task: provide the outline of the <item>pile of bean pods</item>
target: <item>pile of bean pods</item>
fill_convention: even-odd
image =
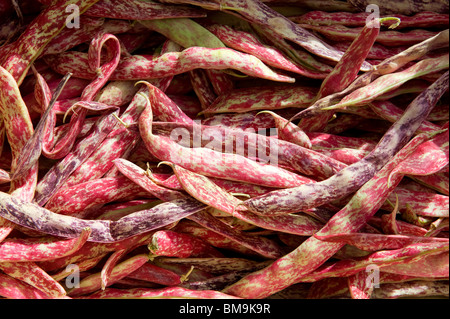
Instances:
[[[448,1],[226,0],[54,0],[0,1],[0,298],[269,298],[276,299],[448,297],[449,263],[449,71],[449,28]]]

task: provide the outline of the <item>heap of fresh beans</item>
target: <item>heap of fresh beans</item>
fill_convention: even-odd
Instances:
[[[449,283],[449,58],[448,1],[224,0],[58,0],[20,1],[0,0],[0,298],[357,298],[448,297]]]

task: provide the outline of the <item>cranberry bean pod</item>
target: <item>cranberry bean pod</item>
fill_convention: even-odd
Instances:
[[[403,112],[403,110],[399,108],[389,101],[374,101],[369,104],[370,108],[382,118],[391,122],[395,122],[400,117]],[[421,125],[417,131],[417,133],[430,132],[437,131],[441,128],[440,126],[425,120]]]
[[[156,206],[150,209],[136,212],[121,218],[116,222],[112,223],[111,228],[111,233],[117,241],[129,237],[169,225],[198,212],[200,212],[206,208],[204,204],[190,198],[186,198],[163,203]]]
[[[277,130],[278,134],[278,138],[301,146],[307,148],[311,148],[312,144],[307,135],[303,130],[303,129],[296,125],[290,122],[281,116],[273,112],[269,111],[262,111],[257,114],[267,113],[273,116]]]
[[[13,16],[0,23],[0,64],[5,70],[6,93],[0,102],[22,114],[10,124],[0,115],[0,247],[11,242],[49,240],[72,244],[89,229],[83,244],[70,254],[42,260],[3,261],[2,280],[11,286],[0,288],[5,297],[52,298],[163,297],[168,288],[188,288],[183,291],[167,291],[170,297],[196,292],[196,299],[218,292],[231,298],[371,298],[404,296],[420,294],[424,286],[430,288],[429,295],[445,295],[448,278],[448,110],[444,109],[448,101],[448,22],[442,23],[443,12],[393,13],[394,20],[406,19],[406,28],[393,32],[368,28],[388,16],[360,12],[351,4],[285,0],[183,0],[161,0],[156,3],[131,3],[124,7],[123,0],[103,0],[89,6],[91,13],[66,12],[78,0],[25,0],[19,5],[14,1],[6,7]],[[311,23],[312,28],[345,30],[336,36],[360,36],[353,44],[326,39],[318,32],[299,26],[291,18],[312,10],[332,11],[318,18],[342,20],[332,24]],[[137,270],[119,263],[151,249],[152,238],[158,239],[160,257],[150,252],[151,265],[144,261]],[[84,288],[69,297],[60,285],[73,279],[73,264],[77,265]],[[378,292],[367,287],[367,267],[374,264],[381,269]],[[19,122],[30,127],[31,139],[7,130]],[[408,45],[386,46],[376,42],[376,38],[392,42],[397,36],[412,42]],[[238,256],[256,263],[227,269],[227,263]],[[204,112],[223,97],[223,111]],[[67,73],[73,75],[60,93],[58,85]],[[431,34],[426,40],[410,37],[419,32]],[[250,92],[246,99],[236,100],[240,92]],[[22,140],[11,146],[11,136]],[[310,97],[295,91],[310,90]],[[400,294],[391,294],[399,283]],[[24,55],[11,59],[20,49]],[[209,259],[194,257],[207,255],[217,256]],[[289,122],[300,117],[298,126]],[[45,21],[54,14],[54,23]],[[414,0],[401,0],[404,6]],[[20,40],[31,40],[21,47]]]
[[[50,5],[35,18],[27,27],[25,31],[16,41],[11,44],[6,51],[0,49],[0,65],[10,72],[12,76],[20,86],[26,74],[28,69],[44,48],[47,43],[61,31],[66,20],[65,8],[70,5],[75,5],[78,7],[80,14],[84,12],[99,0],[80,1],[72,0],[60,0]]]
[[[163,175],[159,174],[154,174],[149,170],[148,169],[145,173],[147,174],[148,178],[149,178],[155,183],[166,188],[174,190],[179,190],[177,191],[183,190],[183,188],[175,174],[168,175],[164,174]]]
[[[220,258],[212,257],[205,257],[203,258],[179,258],[175,259],[171,258],[160,258],[160,262],[167,263],[185,265],[206,271],[212,274],[225,274],[230,272],[249,271],[255,270],[263,268],[264,265],[268,263],[267,261],[256,261],[248,259],[243,258],[231,257],[224,257]]]
[[[2,183],[6,183],[11,181],[10,176],[10,174],[6,171],[2,169],[0,169],[0,184]]]
[[[402,84],[423,74],[434,72],[448,68],[448,56],[444,56],[440,58],[428,59],[420,61],[406,70],[382,76],[377,79],[369,85],[355,91],[344,98],[337,104],[324,109],[334,109],[350,105],[362,105],[372,101],[378,96],[393,89],[398,87]]]
[[[405,210],[409,205],[409,209],[413,210],[417,214],[422,216],[441,217],[448,217],[449,212],[449,197],[444,195],[433,193],[414,191],[399,187],[397,187],[394,192],[397,197],[399,198],[400,210]],[[390,201],[395,201],[395,197],[394,194],[388,197]]]
[[[95,123],[97,124],[88,136],[75,145],[75,148],[70,152],[58,163],[54,165],[40,181],[36,187],[35,202],[42,206],[47,203],[50,198],[57,192],[58,192],[70,175],[93,153],[98,146],[108,135],[114,128],[117,123],[115,116],[118,112],[117,111],[103,116]]]
[[[399,220],[396,221],[396,222],[398,229],[400,235],[421,236],[426,236],[424,235],[428,232],[425,228],[418,226],[414,225],[410,223]],[[383,222],[381,218],[375,217],[373,217],[367,222],[374,227],[381,228],[382,228],[383,224]]]
[[[214,290],[219,291],[230,284],[238,280],[248,273],[248,271],[235,271],[208,279],[202,281],[198,281],[186,283],[183,283],[180,287],[196,290]]]
[[[11,74],[7,70],[0,66],[0,81],[2,89],[0,91],[0,108],[8,141],[11,148],[12,156],[11,171],[14,172],[18,163],[22,149],[25,145],[27,140],[32,137],[34,130],[28,110],[21,96],[18,85]],[[35,163],[27,172],[25,176],[11,183],[10,192],[23,199],[30,201],[33,197],[34,192],[37,179],[37,166]]]
[[[205,209],[205,206],[197,201],[188,198],[164,203],[158,205],[151,209],[136,212],[121,218],[117,221],[87,220],[54,213],[49,210],[31,203],[27,203],[19,199],[13,197],[5,193],[0,192],[0,216],[20,225],[57,236],[70,237],[79,237],[85,227],[89,227],[92,231],[91,235],[88,240],[98,242],[105,242],[109,243],[118,241],[156,229],[170,224],[198,211]]]
[[[354,164],[355,163],[367,156],[370,153],[368,152],[369,151],[340,148],[342,149],[331,150],[333,149],[318,149],[317,152],[318,152],[329,157],[348,165]]]
[[[448,296],[448,285],[443,281],[437,281],[417,280],[417,281],[398,283],[394,283],[384,284],[380,290],[374,290],[374,298],[379,299],[413,298],[436,298],[444,297]]]
[[[410,262],[414,263],[424,259],[429,256],[437,255],[448,250],[448,242],[446,243],[422,243],[412,244],[400,249],[378,251],[371,254],[366,257],[359,260],[347,260],[339,261],[332,265],[324,265],[300,280],[303,282],[307,282],[316,281],[328,277],[333,277],[348,276],[354,274],[372,264],[382,267],[400,264],[404,261],[406,263]],[[329,271],[331,267],[334,271]]]
[[[297,214],[278,216],[274,218],[260,216],[247,212],[240,212],[237,206],[242,202],[215,184],[215,183],[206,177],[189,171],[173,164],[170,164],[174,171],[180,183],[187,192],[193,197],[205,204],[227,213],[239,219],[264,228],[284,232],[304,235],[312,233],[320,228],[322,224],[307,215]]]
[[[152,194],[147,192],[142,188],[124,176],[114,178],[101,178],[74,185],[74,186],[62,189],[54,193],[45,206],[48,209],[55,213],[59,214],[77,216],[85,216],[90,208],[94,208],[98,205],[104,204],[132,196],[140,195],[152,198]]]
[[[87,258],[78,263],[77,264],[79,271],[81,272],[92,269],[93,267],[97,266],[102,259],[108,254],[106,253],[103,254],[92,258]],[[71,271],[69,267],[68,269],[64,269],[56,273],[52,274],[52,278],[56,280],[56,281],[60,281],[68,277],[68,276],[72,274],[72,269]]]
[[[264,39],[265,42],[270,44],[277,48],[286,54],[286,56],[292,60],[294,64],[295,63],[304,67],[304,68],[313,72],[319,72],[323,73],[322,77],[324,78],[332,70],[332,66],[320,61],[307,51],[300,48],[296,47],[289,42],[280,35],[273,30],[256,25],[251,25],[253,31],[257,33],[257,35]]]
[[[133,247],[127,247],[127,248],[115,251],[108,257],[103,266],[100,273],[101,285],[101,289],[104,290],[108,285],[108,281],[113,269],[121,258],[125,256]]]
[[[137,90],[132,85],[131,90],[134,95],[128,107],[121,115],[121,121],[125,126],[120,126],[111,131],[102,143],[91,155],[91,156],[82,163],[65,182],[65,186],[69,187],[76,184],[82,180],[86,181],[90,179],[100,178],[104,174],[113,167],[112,159],[122,156],[133,147],[139,138],[137,131],[127,125],[137,122],[145,104],[145,99],[139,94],[135,94]],[[170,83],[170,79],[165,78],[158,81],[162,88]],[[130,81],[126,81],[124,89],[130,89]],[[105,99],[112,97],[107,94],[103,99],[100,95],[99,100],[105,102]],[[170,45],[166,43],[163,50],[171,50]],[[119,91],[122,92],[121,84],[118,84]],[[105,152],[110,160],[105,158]],[[112,148],[115,152],[110,152]],[[176,111],[179,109],[172,108]],[[180,115],[183,115],[180,110]],[[163,111],[161,113],[167,113]]]
[[[248,32],[235,30],[230,26],[214,24],[215,25],[208,26],[207,28],[228,46],[234,49],[251,54],[257,57],[266,64],[276,68],[300,74],[307,77],[320,79],[324,77],[324,74],[320,72],[310,70],[300,65],[296,65],[284,56],[282,52],[275,48],[267,46],[262,43],[254,36]]]
[[[367,55],[367,59],[370,61],[379,60],[384,60],[402,52],[408,48],[408,46],[388,47],[381,44],[375,42]],[[352,42],[348,41],[339,42],[332,44],[337,48],[345,52],[350,46]],[[369,62],[374,65],[375,63]]]
[[[41,268],[48,272],[52,272],[66,268],[69,264],[80,264],[84,261],[96,258],[100,256],[104,257],[106,255],[114,251],[126,249],[128,247],[130,247],[148,244],[151,238],[152,232],[142,233],[142,234],[130,237],[126,239],[110,243],[87,242],[76,252],[67,256],[37,263]]]
[[[247,112],[245,113],[224,113],[220,114],[212,115],[207,118],[201,120],[201,125],[212,126],[216,126],[232,128],[244,130],[248,129],[251,130],[257,131],[258,129],[275,127],[274,121],[272,116],[263,113],[256,117],[256,112]],[[199,112],[195,113],[198,114]]]
[[[273,188],[258,186],[258,185],[236,182],[223,179],[210,178],[212,182],[213,182],[220,187],[224,189],[229,193],[234,194],[245,194],[251,197],[258,196],[273,190]]]
[[[178,286],[181,282],[181,277],[177,274],[171,271],[155,265],[150,262],[147,262],[133,272],[129,274],[126,278],[130,278],[134,279],[143,280],[160,284],[166,286]]]
[[[448,166],[449,160],[449,136],[448,125],[446,130],[442,133],[436,135],[435,137],[419,146],[415,152],[410,157],[395,168],[391,173],[392,174],[419,175],[430,175],[442,169],[446,166]],[[430,161],[431,157],[434,161]]]
[[[330,106],[339,102],[343,98],[355,91],[369,84],[379,77],[396,71],[409,62],[413,61],[422,57],[431,50],[448,46],[449,40],[449,30],[445,30],[435,36],[420,43],[412,46],[398,54],[392,57],[386,59],[376,66],[374,70],[368,72],[360,76],[345,89],[338,93],[332,94],[317,101],[310,107],[311,110],[323,108]],[[299,117],[300,113],[290,119],[292,120]]]
[[[129,214],[142,210],[151,208],[161,203],[161,200],[151,199],[138,199],[124,202],[120,202],[116,204],[112,204],[104,206],[96,211],[94,214],[90,214],[89,218],[93,219],[104,220],[117,220]]]
[[[356,78],[362,64],[366,59],[369,52],[375,41],[380,33],[380,24],[391,18],[385,19],[374,19],[367,23],[357,35],[350,46],[346,51],[333,70],[323,81],[316,97],[317,100],[323,97],[343,90]],[[326,112],[326,113],[311,119],[302,119],[298,125],[307,131],[320,131],[330,119],[333,116],[334,112]]]
[[[344,243],[324,243],[314,237],[310,237],[305,241],[295,250],[279,259],[271,265],[262,270],[253,273],[245,277],[238,282],[226,288],[224,292],[230,293],[234,295],[244,296],[260,297],[269,295],[274,292],[280,290],[296,281],[294,278],[300,279],[316,269],[331,256],[343,247]],[[321,230],[316,235],[322,235],[339,232],[341,230],[348,232],[352,232],[362,227],[365,223],[378,209],[382,204],[387,196],[401,179],[401,174],[397,175],[397,179],[395,185],[392,176],[389,184],[388,179],[390,171],[396,167],[399,163],[413,153],[416,148],[423,142],[426,137],[421,135],[415,138],[396,154],[391,161],[387,164],[366,183],[360,188],[345,207],[333,216]],[[271,282],[270,289],[265,288],[255,293],[254,283],[261,285],[262,282]],[[307,255],[313,251],[317,253],[320,249],[320,260],[316,256],[315,260],[307,260]],[[294,270],[289,266],[290,262],[296,264]],[[286,277],[282,276],[284,271],[290,274]],[[367,215],[363,218],[361,215],[362,210]],[[288,282],[280,283],[281,278]],[[375,184],[377,187],[375,193],[374,191]],[[362,206],[367,206],[364,210]],[[268,287],[264,283],[263,287]],[[370,200],[366,197],[370,196]]]
[[[444,121],[448,120],[449,116],[449,110],[450,108],[448,104],[446,105],[440,104],[442,105],[437,105],[430,114],[428,118],[429,121]]]
[[[100,90],[94,99],[95,101],[109,105],[114,106],[120,107],[129,103],[132,102],[139,88],[136,86],[134,81],[110,81],[105,87]],[[135,109],[140,109],[137,107],[133,107],[129,106],[126,113],[134,114]]]
[[[242,245],[238,242],[230,239],[219,233],[192,222],[188,220],[183,220],[178,223],[175,230],[180,232],[192,235],[200,239],[214,247],[231,251],[247,256],[260,256],[255,251]]]
[[[342,136],[331,134],[319,132],[306,132],[312,144],[312,149],[320,149],[331,148],[329,149],[347,148],[363,150],[370,151],[376,146],[376,142],[368,139],[356,137],[352,137]]]
[[[14,171],[12,178],[13,180],[21,177],[36,164],[41,154],[43,146],[44,138],[45,126],[49,124],[48,117],[51,116],[52,108],[59,94],[63,88],[70,76],[69,74],[63,78],[63,79],[56,89],[55,95],[52,96],[50,101],[43,102],[45,111],[41,117],[38,124],[35,128],[33,134],[29,140],[25,143],[19,156],[17,160],[17,164]],[[52,95],[49,91],[47,95]],[[50,89],[46,86],[47,90]],[[37,77],[40,77],[39,73]]]
[[[120,45],[117,38],[110,34],[103,35],[101,34],[92,40],[89,47],[87,63],[90,69],[96,72],[94,79],[89,85],[84,88],[81,98],[82,102],[93,105],[97,104],[91,102],[100,89],[109,79],[111,74],[117,66],[120,59]],[[70,123],[70,129],[60,140],[56,142],[52,149],[45,153],[46,156],[50,158],[62,158],[70,152],[77,136],[80,132],[87,114],[87,108],[83,107],[79,112],[71,116]],[[101,65],[101,51],[104,44],[106,47],[110,61],[107,62]],[[52,130],[54,128],[50,127],[48,128]],[[49,134],[53,134],[50,130]]]
[[[201,146],[204,149],[226,152],[222,154],[234,154],[238,156],[243,156],[247,158],[257,157],[262,161],[266,161],[273,165],[281,165],[295,171],[320,179],[328,177],[343,169],[346,165],[336,160],[332,159],[317,152],[290,142],[279,139],[277,140],[272,137],[266,137],[264,131],[260,134],[255,133],[248,129],[244,132],[240,130],[229,129],[225,127],[219,127],[200,125],[189,125],[169,123],[155,123],[153,126],[155,131],[161,136],[166,136],[170,133],[171,139],[178,139],[181,135],[180,145],[186,147],[193,146],[195,150]],[[310,178],[302,177],[304,182],[313,182]],[[260,182],[259,186],[271,186]],[[225,163],[227,159],[222,159]],[[282,187],[273,185],[272,187]]]
[[[197,47],[218,48],[225,47],[224,43],[217,37],[207,29],[191,19],[183,18],[177,18],[175,19],[160,19],[140,21],[139,22],[149,29],[164,35],[164,36],[185,48],[196,46]]]
[[[231,14],[237,15],[250,22],[272,30],[283,38],[291,41],[303,47],[307,50],[317,55],[338,62],[343,53],[336,50],[306,30],[298,26],[287,18],[270,8],[259,0],[236,0],[218,1],[207,3],[200,1],[189,1],[187,3],[191,3],[206,8],[216,10],[223,10]],[[165,2],[174,3],[186,3],[185,0],[165,0]],[[366,63],[364,67],[370,68]],[[240,8],[236,11],[232,8]],[[227,10],[229,8],[232,10]]]
[[[210,107],[200,112],[204,114],[212,114],[234,112],[240,113],[258,110],[274,110],[292,107],[305,107],[311,103],[317,93],[316,89],[310,87],[298,86],[281,86],[279,87],[257,87],[237,89],[219,96]]]
[[[234,69],[250,76],[276,81],[292,83],[296,79],[276,73],[268,67],[257,58],[248,54],[242,53],[229,48],[217,48],[191,47],[179,52],[172,52],[166,53],[156,58],[135,55],[130,57],[123,57],[120,61],[116,71],[111,76],[110,80],[131,80],[152,79],[175,75],[190,71],[197,68],[208,69]],[[85,68],[87,58],[86,54],[79,52],[66,52],[61,54],[46,57],[46,61],[53,69],[59,73],[71,72],[74,76],[87,79],[92,79],[96,74],[92,71]],[[70,61],[77,61],[76,64]]]
[[[147,148],[153,155],[161,160],[168,161],[181,166],[192,171],[214,177],[222,178],[262,185],[274,187],[290,187],[298,183],[302,183],[303,179],[298,175],[271,165],[263,165],[236,154],[221,153],[207,148],[188,148],[180,146],[169,138],[152,134],[152,112],[149,105],[142,114],[139,120],[139,124],[141,135]],[[252,175],[242,174],[244,166],[252,171]],[[226,163],[243,164],[238,167],[234,165],[228,167]],[[210,164],[206,166],[202,164],[206,159]]]
[[[6,219],[2,218],[0,220],[0,243],[9,235],[14,228],[15,224]]]
[[[91,20],[94,18],[88,18],[83,15],[80,18],[80,28],[71,29],[65,28],[49,42],[49,43],[44,49],[40,56],[41,57],[46,55],[62,53],[73,48],[74,47],[85,42],[89,42],[93,38],[100,32],[110,34],[119,34],[131,30],[132,26],[129,21],[113,20],[104,21],[99,19],[95,19],[99,22],[95,23],[84,21],[87,19]]]
[[[0,244],[0,260],[12,262],[15,261],[39,261],[48,260],[61,257],[72,254],[82,247],[90,235],[90,229],[83,229],[79,238],[64,240],[52,237],[35,238],[25,239],[13,238],[4,240]]]
[[[184,258],[191,257],[223,257],[223,254],[200,239],[196,238],[193,236],[169,230],[161,230],[154,233],[151,242],[147,245],[152,256],[164,256]]]
[[[249,235],[230,227],[224,223],[218,220],[205,211],[190,215],[188,218],[211,230],[220,234],[232,240],[237,242],[243,246],[252,250],[267,258],[279,258],[282,254],[282,249],[275,241],[261,236],[253,236]]]
[[[141,288],[120,289],[112,288],[108,288],[103,291],[97,292],[85,297],[91,299],[116,299],[120,298],[129,299],[153,299],[157,298],[164,299],[171,298],[210,299],[239,299],[235,297],[213,290],[203,290],[199,291],[180,287],[168,287],[157,289]]]
[[[431,110],[443,93],[444,88],[448,79],[448,73],[418,96],[407,108],[400,119],[393,124],[369,155],[360,161],[349,166],[343,169],[331,177],[321,182],[311,184],[307,184],[285,190],[275,191],[259,197],[248,200],[243,203],[250,211],[262,214],[272,212],[292,212],[313,207],[344,196],[344,192],[348,194],[357,189],[371,178],[400,149],[415,132],[422,122],[428,115]],[[338,181],[345,180],[345,186]]]
[[[162,121],[174,122],[183,123],[193,123],[193,120],[186,115],[173,100],[172,100],[161,90],[155,86],[146,82],[141,82],[146,85],[147,90],[143,90],[144,94],[149,100],[152,106],[152,111],[155,117]]]
[[[170,165],[183,188],[195,198],[205,204],[226,212],[232,214],[235,208],[241,201],[218,186],[207,177],[187,170],[177,165],[167,162],[161,162],[168,165]]]
[[[140,254],[129,258],[126,260],[116,265],[112,271],[109,282],[110,285],[115,282],[125,277],[136,270],[141,266],[148,261],[148,256],[144,254]],[[74,297],[79,296],[97,291],[101,288],[101,273],[96,273],[81,280],[79,287],[69,290],[68,293],[69,296]]]
[[[108,18],[131,20],[137,20],[141,19],[145,20],[192,17],[203,17],[206,15],[203,11],[186,6],[169,6],[151,2],[134,1],[127,1],[127,3],[117,0],[102,0],[89,8],[85,13],[86,16]]]
[[[70,187],[82,182],[103,177],[111,177],[104,175],[109,171],[114,168],[113,162],[109,159],[115,159],[125,155],[127,151],[133,148],[136,144],[139,138],[139,135],[136,129],[127,128],[120,125],[114,129],[112,130],[97,149],[93,151],[89,158],[82,162],[65,181],[63,187]]]
[[[413,179],[422,184],[427,186],[428,187],[448,196],[449,194],[449,178],[448,173],[444,172],[438,172],[436,173],[431,175],[421,176],[412,176]]]
[[[350,27],[361,27],[365,25],[370,13],[362,12],[358,13],[344,12],[335,12],[311,11],[302,15],[290,17],[290,20],[298,24],[325,25],[342,25]],[[412,27],[419,28],[427,28],[433,26],[448,26],[448,14],[444,14],[433,12],[420,12],[410,16],[399,14],[390,14],[390,16],[399,18],[401,20],[401,24],[397,26],[398,29],[403,28],[408,28]]]
[[[206,109],[210,105],[211,105],[217,97],[214,91],[207,75],[205,71],[200,69],[196,69],[189,72],[191,80],[191,84],[198,99],[199,99],[202,109]]]
[[[350,293],[352,299],[370,299],[374,288],[372,285],[368,285],[367,282],[370,278],[368,273],[364,271],[360,271],[353,275],[348,276],[348,286]]]
[[[348,106],[361,106],[371,102],[384,94],[396,89],[408,81],[416,78],[422,75],[422,71],[425,74],[436,72],[448,68],[448,57],[444,56],[445,57],[425,59],[402,71],[388,74],[379,77],[368,85],[358,88],[344,97],[338,102],[336,104],[323,107],[319,107],[320,104],[315,104],[307,109],[299,113],[292,118],[291,121],[300,116],[310,116],[328,110],[334,110],[347,107]]]
[[[156,184],[147,176],[145,171],[138,166],[133,163],[123,159],[114,159],[114,164],[119,170],[123,174],[129,178],[134,182],[150,193],[154,196],[164,201],[168,201],[177,199],[181,199],[186,197],[185,195],[177,191],[168,189],[161,187]]]
[[[425,258],[415,261],[409,262],[406,264],[399,264],[383,267],[383,272],[400,275],[409,276],[419,276],[424,278],[428,278],[445,277],[448,273],[448,264],[445,259],[448,258],[448,252],[441,252],[443,253],[429,255]]]
[[[376,40],[379,43],[388,46],[406,45],[410,46],[412,45],[428,39],[436,34],[438,32],[419,29],[415,29],[407,32],[391,31],[381,31]],[[306,24],[301,24],[300,26],[306,29],[315,31],[326,37],[328,39],[335,41],[351,41],[355,39],[362,28],[348,28],[342,25],[322,26],[317,26]]]
[[[427,2],[419,2],[412,0],[399,1],[394,3],[389,2],[389,3],[377,0],[372,1],[362,0],[348,0],[352,5],[362,11],[364,11],[368,4],[374,4],[378,6],[381,13],[384,14],[394,13],[406,15],[413,15],[422,12],[426,11],[430,11],[438,13],[448,13],[448,5],[445,1]]]
[[[420,243],[439,243],[448,241],[448,239],[443,238],[423,237],[417,236],[395,235],[374,234],[364,233],[343,233],[341,234],[332,234],[323,236],[315,235],[317,239],[330,242],[342,242],[356,247],[363,250],[372,251],[391,249],[399,249],[411,244]]]
[[[49,275],[34,263],[32,262],[22,262],[18,263],[6,262],[2,262],[0,265],[0,269],[6,274],[12,277],[22,281],[34,287],[47,295],[52,298],[61,298],[65,296],[66,292],[64,288],[56,281]]]
[[[0,273],[0,296],[12,299],[48,299],[50,298],[47,294],[23,282],[22,281]]]

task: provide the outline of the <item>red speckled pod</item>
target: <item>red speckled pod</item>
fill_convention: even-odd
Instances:
[[[296,23],[302,24],[307,23],[313,25],[342,25],[352,27],[364,26],[370,13],[362,12],[359,13],[343,12],[310,11],[302,15],[290,17],[290,20]],[[398,14],[390,14],[390,16],[399,18],[401,20],[401,24],[396,28],[407,28],[412,27],[421,28],[421,27],[425,28],[433,26],[448,26],[448,14],[444,14],[433,12],[422,12],[409,16]]]
[[[407,32],[391,31],[381,31],[376,40],[377,42],[387,46],[408,45],[412,45],[427,39],[437,34],[438,32],[419,29],[415,29]],[[322,26],[317,26],[306,24],[300,24],[300,26],[306,29],[315,31],[326,37],[328,39],[335,41],[350,41],[356,38],[361,29],[357,27],[353,28],[348,28],[342,25]]]
[[[366,233],[344,233],[340,234],[332,234],[323,236],[315,235],[315,237],[323,241],[336,242],[342,242],[356,247],[363,250],[372,251],[392,249],[399,249],[411,244],[420,243],[441,243],[446,242],[449,240],[444,238],[423,237],[417,236],[395,235],[374,234]]]
[[[362,88],[369,84],[379,77],[396,71],[409,62],[419,59],[432,50],[448,46],[449,40],[449,30],[445,30],[430,38],[410,47],[407,49],[391,57],[384,60],[376,66],[373,70],[361,75],[346,88],[343,91],[335,93],[320,99],[307,109],[297,114],[291,118],[291,121],[299,117],[306,117],[311,112],[311,114],[315,114],[314,110],[329,107],[339,102],[340,100],[349,95],[354,91]]]
[[[1,49],[0,52],[1,57],[0,61],[0,65],[7,69],[18,83],[21,84],[23,79],[26,75],[27,71],[31,64],[39,55],[47,43],[61,31],[66,20],[65,8],[70,5],[76,5],[80,13],[84,12],[99,0],[80,1],[76,0],[60,0],[51,4],[34,19],[27,27],[24,33],[13,43],[9,46]]]
[[[380,33],[380,25],[385,19],[372,19],[360,30],[355,38],[335,67],[331,73],[329,73],[322,83],[315,100],[317,100],[334,93],[339,92],[346,88],[356,77],[370,50]],[[335,112],[328,112],[312,119],[303,119],[299,124],[300,127],[306,131],[319,131],[323,128],[333,115]]]
[[[448,72],[425,91],[418,96],[409,106],[400,119],[392,125],[371,153],[360,161],[353,164],[343,169],[331,177],[323,181],[316,183],[303,185],[285,190],[275,191],[259,197],[247,200],[243,203],[250,211],[257,212],[261,214],[267,214],[271,212],[293,212],[303,208],[315,207],[334,199],[340,198],[351,192],[357,189],[374,175],[409,139],[427,116],[434,105],[441,96],[448,81]],[[346,180],[341,184],[339,180]],[[354,189],[351,185],[355,182]],[[419,116],[420,112],[423,116]]]
[[[283,252],[280,246],[273,240],[260,236],[252,236],[233,228],[218,220],[213,216],[206,212],[200,212],[195,214],[190,215],[189,219],[190,219],[201,225],[218,233],[254,251],[267,258],[277,258],[281,256]]]
[[[267,46],[262,43],[254,36],[250,33],[242,31],[237,31],[226,25],[220,25],[216,24],[207,27],[209,31],[216,35],[218,38],[228,46],[235,49],[255,56],[268,65],[284,70],[297,73],[307,77],[320,79],[325,76],[323,73],[310,70],[300,65],[296,65],[288,59],[276,48]]]
[[[139,120],[139,125],[142,138],[149,152],[161,160],[168,161],[181,166],[192,171],[210,176],[245,182],[273,187],[288,187],[296,185],[298,183],[302,183],[303,179],[298,175],[272,165],[266,165],[255,162],[237,154],[222,153],[208,148],[189,148],[181,146],[169,138],[152,134],[152,112],[149,105],[142,114]],[[252,171],[252,174],[242,174],[244,169]],[[208,160],[209,165],[202,165]],[[239,163],[239,167],[235,165]]]
[[[316,93],[316,89],[311,87],[297,86],[279,86],[275,87],[270,86],[266,87],[256,87],[236,89],[219,96],[211,105],[201,113],[207,114],[226,113],[233,112],[240,113],[258,110],[274,110],[292,107],[305,107],[311,103]]]
[[[120,172],[129,178],[137,184],[146,190],[154,196],[164,201],[169,201],[171,200],[185,198],[185,195],[177,191],[168,189],[161,187],[156,184],[147,176],[145,171],[133,163],[123,159],[117,159],[113,161]]]
[[[148,261],[148,256],[144,254],[139,254],[141,255],[136,255],[116,265],[112,271],[109,280],[110,285],[116,281],[127,276]],[[72,297],[80,296],[86,294],[92,293],[101,288],[101,277],[100,273],[96,273],[89,276],[81,280],[79,286],[70,290],[67,294]]]
[[[260,26],[271,30],[281,37],[291,41],[303,47],[307,50],[317,55],[338,62],[343,53],[336,50],[321,40],[305,29],[297,25],[284,16],[273,10],[259,0],[237,0],[215,1],[210,2],[186,0],[164,0],[164,2],[173,3],[187,3],[197,5],[207,9],[220,10],[240,16],[245,20]],[[366,63],[363,67],[371,69]],[[239,10],[233,10],[233,8],[239,8]],[[229,8],[232,10],[227,10]]]
[[[276,81],[292,83],[296,79],[276,73],[257,58],[248,54],[239,52],[229,48],[217,48],[191,47],[179,52],[169,52],[155,58],[151,56],[140,56],[136,55],[122,58],[116,70],[111,76],[111,80],[130,80],[153,79],[175,75],[190,71],[197,68],[222,70],[223,69],[234,69],[250,76]],[[87,54],[79,52],[71,51],[63,53],[45,57],[46,62],[56,71],[64,74],[68,72],[73,73],[74,76],[86,79],[91,79],[95,77],[95,72],[87,69],[85,63],[88,59]]]
[[[54,237],[50,237],[23,239],[5,239],[0,244],[0,261],[39,261],[48,260],[61,257],[72,254],[82,247],[90,235],[90,230],[85,228],[82,232],[80,237],[75,239],[63,240]]]
[[[165,288],[156,289],[142,288],[119,289],[113,288],[108,288],[103,291],[92,294],[84,298],[95,299],[115,299],[119,298],[138,299],[159,298],[163,299],[172,298],[182,298],[205,299],[239,299],[235,297],[213,290],[195,290],[179,287],[167,287]]]
[[[14,278],[21,280],[26,283],[38,289],[49,296],[53,298],[61,298],[65,296],[66,292],[64,288],[48,274],[39,267],[33,262],[18,262],[14,263],[10,262],[0,262],[0,268],[5,274],[9,275]]]
[[[245,277],[238,282],[226,288],[225,292],[241,296],[245,295],[254,297],[268,295],[295,282],[292,272],[295,272],[295,278],[300,279],[318,267],[342,247],[344,243],[324,243],[314,237],[310,237],[305,241],[295,250],[279,259],[270,266],[262,270],[253,273]],[[395,186],[401,179],[403,175],[401,174],[396,175],[395,182],[393,176],[389,177],[392,170],[410,155],[424,141],[425,136],[419,135],[398,152],[391,161],[387,164],[371,179],[360,188],[345,207],[333,216],[321,230],[315,234],[320,235],[330,234],[338,232],[352,232],[362,227],[365,223],[378,209]],[[271,285],[264,284],[260,287],[266,287],[256,292],[253,285],[257,283],[258,286],[267,281],[271,282]],[[310,260],[306,257],[314,250],[316,258]],[[320,249],[321,258],[318,261],[317,253]],[[284,284],[279,281],[282,278],[287,281]],[[367,214],[364,219],[361,215],[361,212]],[[293,264],[297,265],[294,268],[289,266]],[[287,277],[282,274],[289,274]]]
[[[171,271],[155,265],[150,262],[147,262],[126,277],[126,278],[130,278],[148,281],[157,283],[166,286],[173,286],[181,284],[181,277],[177,274]]]
[[[19,280],[3,274],[0,274],[0,296],[13,299],[48,299],[51,297],[39,290]]]
[[[89,8],[85,13],[86,16],[132,20],[145,20],[158,19],[177,18],[190,17],[194,18],[203,17],[206,15],[202,10],[196,9],[186,6],[169,6],[151,2],[134,1],[127,1],[126,4],[119,0],[103,0]]]
[[[193,236],[176,232],[169,230],[162,230],[154,233],[148,247],[152,255],[157,256],[164,256],[184,258],[189,257],[223,257],[223,254],[203,241]]]

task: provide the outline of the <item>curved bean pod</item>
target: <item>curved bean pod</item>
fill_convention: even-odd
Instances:
[[[153,79],[175,75],[187,72],[197,68],[222,70],[220,69],[234,69],[250,76],[276,81],[292,83],[295,79],[287,76],[281,75],[273,71],[257,58],[251,55],[239,52],[229,48],[217,48],[191,47],[179,52],[169,52],[155,58],[135,55],[130,57],[123,57],[120,61],[116,71],[111,76],[110,80],[132,80]],[[56,72],[65,74],[68,71],[76,77],[87,79],[91,79],[96,75],[93,71],[86,69],[87,54],[79,52],[66,52],[61,54],[45,57],[46,61]]]
[[[412,136],[442,95],[448,82],[448,72],[416,98],[408,107],[399,120],[395,122],[385,134],[371,153],[360,161],[345,168],[326,180],[317,183],[307,184],[284,190],[274,191],[265,195],[244,201],[243,205],[253,212],[261,214],[294,212],[303,209],[315,207],[341,197],[357,189],[371,178],[392,158]]]

